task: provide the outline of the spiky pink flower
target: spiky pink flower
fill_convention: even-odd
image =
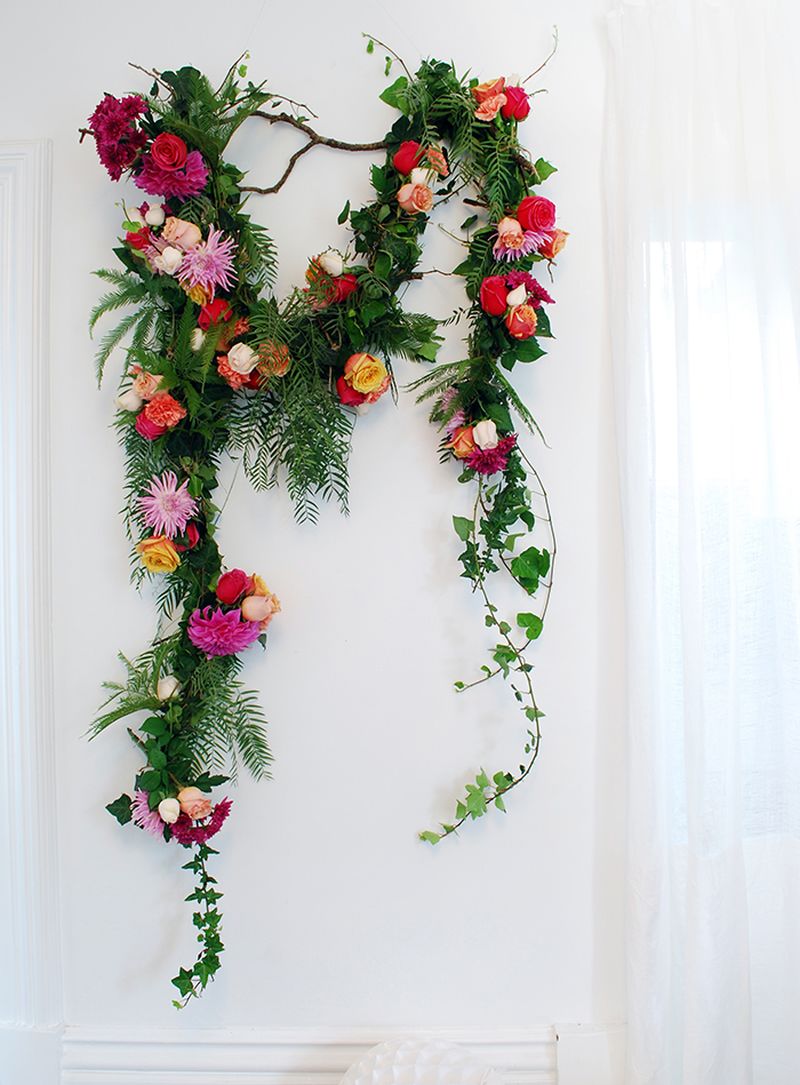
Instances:
[[[151,154],[143,155],[141,170],[134,179],[135,185],[150,195],[186,199],[196,195],[204,189],[208,180],[208,169],[199,151],[193,150],[188,153],[184,164],[181,168],[173,170],[164,169],[156,164]]]
[[[95,139],[98,156],[112,179],[118,182],[123,171],[131,166],[147,140],[146,134],[137,127],[136,118],[147,110],[146,102],[137,94],[118,99],[107,93],[89,118],[90,130]]]
[[[547,236],[543,233],[530,230],[523,230],[520,242],[512,246],[506,244],[502,235],[499,236],[493,247],[493,254],[496,260],[514,261],[537,251]]]
[[[259,622],[250,622],[243,620],[239,608],[227,611],[209,606],[194,611],[189,620],[187,627],[188,636],[194,645],[208,656],[220,656],[236,654],[246,648],[257,639],[261,631]]]
[[[466,466],[479,473],[489,475],[506,469],[510,453],[516,444],[517,437],[515,433],[500,439],[494,448],[481,449],[477,448],[465,460]]]
[[[191,288],[199,286],[210,292],[210,298],[213,300],[217,286],[228,291],[236,277],[233,265],[235,242],[233,238],[224,236],[220,230],[210,226],[207,240],[200,243],[186,253],[178,271],[178,277],[182,284],[186,284]]]
[[[456,430],[465,425],[467,420],[466,414],[463,409],[458,409],[451,415],[444,428],[447,435],[452,438]]]
[[[132,820],[138,826],[150,834],[163,839],[163,832],[165,825],[157,809],[151,810],[149,806],[149,793],[143,790],[135,790],[131,806]]]
[[[147,493],[138,499],[145,523],[157,535],[165,535],[171,539],[185,532],[188,522],[198,511],[197,501],[188,494],[188,479],[178,486],[176,473],[168,470],[159,477],[155,477],[151,480]]]
[[[543,303],[554,304],[555,302],[548,292],[529,272],[521,271],[512,271],[507,274],[505,283],[512,289],[520,285],[525,285],[530,302],[534,308],[540,308]]]
[[[230,813],[232,802],[226,797],[216,804],[208,820],[202,823],[194,821],[185,814],[181,814],[178,819],[171,827],[172,836],[183,846],[188,847],[194,844],[203,844],[219,832]]]

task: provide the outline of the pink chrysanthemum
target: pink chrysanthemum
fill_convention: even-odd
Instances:
[[[448,437],[452,437],[457,429],[465,425],[467,420],[465,411],[462,409],[457,409],[452,415],[447,422],[444,428]]]
[[[232,802],[226,797],[216,804],[208,820],[202,823],[194,822],[185,814],[181,814],[178,819],[171,827],[172,836],[182,845],[188,847],[194,844],[203,844],[219,832],[230,813]]]
[[[195,610],[189,619],[187,630],[189,638],[195,646],[208,656],[220,656],[236,654],[246,648],[257,639],[261,631],[259,622],[250,622],[243,620],[239,608],[227,611],[210,607]]]
[[[514,448],[517,438],[515,433],[500,439],[496,447],[488,449],[477,449],[468,456],[465,462],[467,466],[478,473],[489,475],[506,469],[510,452]]]
[[[228,291],[236,277],[233,265],[235,243],[233,238],[225,237],[219,229],[211,227],[206,241],[187,251],[178,271],[178,277],[182,284],[186,284],[191,288],[199,286],[210,292],[210,296],[213,301],[217,286]]]
[[[548,292],[529,272],[521,271],[511,271],[506,277],[506,282],[511,290],[520,285],[525,285],[530,301],[534,308],[540,308],[543,303],[554,304],[555,302]]]
[[[143,514],[145,524],[153,530],[155,535],[165,535],[171,539],[185,532],[188,522],[197,512],[197,502],[188,494],[188,479],[178,486],[176,473],[166,470],[160,477],[155,477],[151,480],[147,493],[139,498],[139,506]]]
[[[96,141],[97,154],[113,181],[119,181],[123,171],[132,165],[147,140],[146,135],[136,126],[136,118],[146,110],[146,102],[137,94],[118,99],[107,93],[88,120],[91,131]]]
[[[149,806],[149,793],[142,790],[135,790],[131,806],[132,819],[135,824],[150,834],[163,839],[164,823],[157,809],[152,811]]]
[[[507,247],[499,237],[493,247],[493,254],[496,260],[514,261],[537,251],[539,247],[548,237],[545,233],[525,229],[523,240],[518,247]]]
[[[141,170],[134,179],[136,186],[150,195],[186,199],[196,195],[204,189],[208,180],[208,169],[199,151],[195,150],[188,153],[184,166],[175,170],[166,170],[157,165],[150,154],[145,155],[142,160]]]

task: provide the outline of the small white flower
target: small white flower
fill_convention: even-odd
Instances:
[[[191,348],[194,352],[198,352],[201,350],[205,340],[205,334],[202,329],[198,327],[193,330],[190,341]]]
[[[151,205],[145,215],[144,220],[148,226],[159,227],[164,223],[166,217],[163,208],[159,205]]]
[[[168,275],[174,275],[178,269],[184,257],[183,251],[169,245],[154,259],[154,263],[157,268]]]
[[[145,224],[145,220],[138,208],[134,207],[130,208],[125,207],[126,222],[134,223],[141,227]]]
[[[158,813],[162,820],[167,824],[174,824],[180,815],[181,811],[180,804],[176,798],[165,798],[158,804]]]
[[[367,414],[370,409],[371,405],[369,402],[363,402],[355,406],[356,413],[360,416]]]
[[[437,174],[429,168],[415,167],[411,172],[409,179],[411,184],[420,184],[432,189],[437,179]]]
[[[495,421],[488,419],[484,419],[476,424],[473,428],[473,439],[478,447],[483,450],[496,448],[498,444],[498,437]]]
[[[320,255],[317,259],[320,266],[326,273],[332,277],[339,277],[343,274],[344,265],[343,260],[340,254],[332,250],[328,250]]]
[[[143,406],[143,400],[132,388],[128,388],[125,392],[121,393],[114,401],[119,409],[132,412],[137,411]]]
[[[157,684],[157,688],[156,692],[159,700],[164,701],[168,700],[173,697],[179,688],[179,683],[177,679],[174,675],[165,675],[160,678]]]
[[[515,307],[525,303],[527,299],[527,288],[524,284],[520,284],[507,295],[507,303],[509,307]]]
[[[244,343],[239,342],[229,349],[227,357],[231,369],[235,372],[241,375],[249,375],[258,363],[258,355],[251,347]]]

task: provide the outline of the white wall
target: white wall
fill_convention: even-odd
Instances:
[[[56,650],[66,1017],[86,1026],[361,1025],[526,1026],[536,1022],[606,1023],[624,1018],[622,927],[623,723],[620,553],[603,260],[601,188],[605,0],[515,1],[493,8],[473,2],[274,5],[260,0],[173,6],[144,0],[135,3],[15,4],[1,78],[5,138],[52,137],[55,145],[53,336],[55,587],[53,614]],[[118,516],[122,463],[110,426],[114,382],[97,394],[85,318],[100,288],[89,272],[109,262],[123,189],[110,185],[89,144],[78,145],[76,132],[102,94],[146,86],[126,61],[162,67],[191,63],[218,77],[240,50],[251,49],[251,73],[317,110],[321,132],[353,139],[379,139],[394,117],[376,98],[385,83],[380,59],[364,53],[362,29],[389,41],[411,65],[432,54],[487,76],[532,70],[548,51],[554,22],[562,39],[524,132],[529,147],[561,167],[547,187],[572,238],[556,275],[553,352],[520,378],[552,448],[528,442],[551,493],[559,539],[559,569],[550,619],[536,656],[546,737],[535,780],[509,803],[509,817],[493,816],[433,851],[415,841],[415,831],[448,814],[458,785],[477,767],[515,764],[520,732],[507,690],[487,687],[459,699],[450,684],[482,661],[482,617],[458,573],[450,517],[467,503],[454,469],[438,466],[435,434],[410,395],[380,405],[358,425],[352,461],[352,514],[348,521],[326,508],[317,527],[295,525],[284,494],[254,495],[239,476],[225,514],[223,545],[230,563],[260,570],[284,603],[265,657],[251,652],[247,679],[261,690],[272,722],[275,781],[240,787],[216,867],[226,894],[225,967],[209,996],[179,1019],[169,1005],[171,968],[193,956],[184,874],[176,872],[176,855],[133,830],[121,831],[101,807],[128,786],[138,759],[121,730],[88,745],[81,737],[97,704],[101,679],[115,675],[115,650],[138,651],[151,633],[154,608],[127,585],[127,548]],[[253,205],[281,248],[281,292],[301,277],[307,255],[343,240],[334,219],[346,199],[368,198],[368,158],[319,150],[305,157],[285,191]],[[230,153],[264,184],[277,177],[295,138],[252,122]],[[457,283],[433,277],[407,299],[444,317],[458,301]],[[461,258],[442,234],[429,240],[429,263],[442,267]],[[417,372],[400,362],[401,383]]]

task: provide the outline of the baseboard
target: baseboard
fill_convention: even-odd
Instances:
[[[624,1024],[605,1025],[575,1024],[556,1025],[557,1043],[558,1085],[622,1085],[624,1080],[626,1028]]]
[[[486,1063],[504,1072],[507,1085],[556,1085],[556,1036],[553,1028],[480,1030],[476,1029],[394,1029],[338,1030],[331,1029],[105,1030],[67,1027],[63,1039],[62,1085],[233,1085],[314,1085],[338,1085],[345,1071],[368,1048],[387,1039],[420,1034],[461,1044]]]
[[[62,1032],[60,1028],[44,1029],[25,1027],[16,1028],[2,1026],[0,1030],[0,1085],[60,1085],[60,1059],[62,1047]]]

